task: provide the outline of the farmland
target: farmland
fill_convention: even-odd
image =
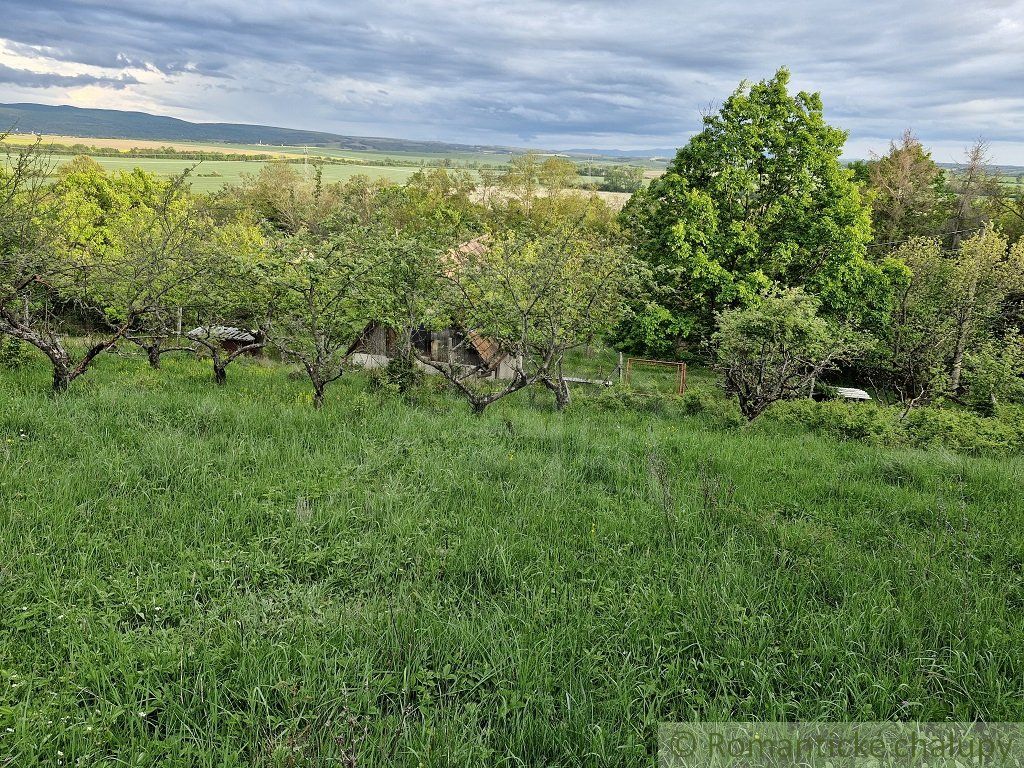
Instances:
[[[211,385],[208,363],[172,356],[155,372],[138,356],[105,357],[80,388],[56,399],[45,394],[47,370],[38,360],[18,372],[0,372],[0,514],[4,528],[2,752],[16,764],[255,765],[509,765],[517,754],[550,765],[638,765],[650,760],[658,721],[689,719],[1019,719],[1024,716],[1020,488],[1024,466],[1019,458],[973,458],[945,451],[892,450],[766,427],[733,427],[700,415],[586,407],[559,415],[544,396],[519,395],[478,418],[429,382],[408,400],[377,391],[361,373],[344,377],[319,413],[309,408],[307,390],[283,365],[242,363],[226,389]]]
[[[208,192],[217,190],[226,184],[239,184],[244,175],[254,175],[268,163],[259,161],[231,161],[207,160],[197,164],[197,161],[156,158],[116,158],[97,156],[95,160],[106,169],[112,171],[129,171],[137,167],[163,177],[171,177],[193,168],[190,178],[191,188],[197,192]],[[349,165],[322,165],[322,176],[325,182],[343,181],[357,175],[366,175],[372,178],[382,178],[399,183],[404,182],[415,172],[416,168]],[[314,169],[310,165],[308,172],[311,176]]]
[[[476,178],[478,169],[504,169],[515,154],[511,151],[454,151],[433,153],[395,150],[388,152],[342,149],[336,147],[251,144],[90,138],[56,135],[10,134],[3,142],[13,147],[24,147],[38,140],[45,146],[53,146],[61,152],[68,147],[77,146],[108,170],[130,170],[136,167],[169,178],[195,166],[190,183],[196,192],[213,192],[227,184],[238,184],[244,175],[254,175],[267,161],[284,160],[320,166],[324,182],[342,181],[357,175],[403,183],[424,166],[464,169]],[[662,164],[646,160],[617,160],[609,158],[587,158],[586,163],[600,167],[610,167],[623,163],[643,168],[646,179],[655,178],[663,168]],[[178,153],[200,153],[251,156],[245,160],[234,158],[197,160],[185,158],[145,156],[163,150]],[[613,191],[600,195],[617,208],[624,204],[626,197]],[[576,182],[582,186],[597,185],[602,180],[597,176],[580,175]],[[72,154],[56,154],[58,164],[69,160]],[[89,149],[103,150],[99,154]],[[266,156],[265,162],[256,156]]]
[[[247,176],[258,174],[261,168],[274,161],[205,160],[201,162],[175,159],[92,156],[95,161],[109,171],[130,171],[136,167],[161,177],[171,178],[190,170],[189,183],[194,192],[213,192],[227,185],[237,185]],[[372,179],[384,179],[396,183],[404,183],[423,166],[417,165],[362,165],[354,163],[315,165],[315,158],[306,165],[298,164],[297,168],[311,179],[317,166],[325,183],[344,181],[356,176],[366,176]],[[610,192],[595,193],[616,207],[621,207],[629,197],[625,194]],[[71,159],[70,155],[58,158],[58,165]],[[590,183],[592,179],[581,176],[580,183]]]

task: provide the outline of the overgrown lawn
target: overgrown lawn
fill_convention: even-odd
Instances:
[[[364,376],[351,375],[330,390],[324,411],[312,411],[305,383],[278,366],[243,363],[230,370],[227,388],[214,387],[208,367],[180,357],[151,372],[141,360],[110,358],[55,400],[42,365],[0,374],[0,765],[316,766],[321,765],[650,765],[659,720],[1024,719],[1024,460],[888,449],[761,429],[718,427],[703,418],[588,407],[581,397],[567,414],[555,413],[546,393],[517,395],[478,418],[432,383],[411,402],[373,390]]]

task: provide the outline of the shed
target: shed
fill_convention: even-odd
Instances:
[[[468,368],[481,368],[489,375],[499,379],[511,379],[514,375],[513,360],[502,350],[496,342],[474,331],[454,326],[440,330],[417,329],[412,336],[412,344],[419,356],[434,361],[446,363],[450,361]],[[371,368],[385,366],[392,357],[398,354],[399,336],[397,331],[381,323],[371,322],[349,348],[350,359],[358,365]]]
[[[512,379],[515,374],[515,360],[504,351],[497,342],[471,329],[454,325],[441,330],[416,329],[412,336],[412,343],[419,356],[442,363],[452,362],[471,368],[480,368],[489,376],[500,379]],[[355,363],[367,367],[381,367],[398,353],[398,332],[382,323],[371,322],[349,348],[350,359]],[[447,253],[450,269],[455,270],[465,257],[485,255],[489,249],[488,236],[484,235],[465,242]]]

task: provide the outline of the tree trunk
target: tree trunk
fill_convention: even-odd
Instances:
[[[72,379],[71,371],[66,366],[53,362],[53,374],[52,387],[54,393],[63,393],[67,391]]]
[[[325,385],[314,383],[313,405],[315,410],[319,410],[323,407]]]
[[[560,378],[553,381],[545,379],[544,382],[546,387],[552,391],[555,397],[556,409],[562,412],[571,402],[571,396],[568,384],[564,379]]]
[[[950,389],[954,394],[959,391],[966,345],[973,321],[974,305],[976,301],[978,277],[975,271],[969,284],[964,315],[958,326],[956,344],[952,362],[950,378]]]
[[[950,377],[950,389],[954,394],[958,392],[960,388],[960,381],[961,377],[966,344],[966,333],[962,330],[958,335],[957,342],[953,358]]]
[[[482,416],[485,410],[490,403],[485,400],[475,400],[471,401],[472,411],[473,415],[478,416]]]
[[[214,373],[215,383],[221,386],[225,385],[227,380],[226,373],[226,365],[216,364],[215,362],[214,369]]]
[[[159,344],[158,344],[145,347],[147,354],[149,364],[152,369],[160,369],[160,358],[161,352]]]

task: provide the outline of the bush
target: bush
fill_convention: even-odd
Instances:
[[[19,339],[14,338],[0,333],[0,368],[11,370],[15,370],[22,367],[27,363],[29,354],[29,345]]]
[[[397,394],[405,394],[421,384],[425,376],[424,372],[413,359],[397,356],[390,359],[385,366],[374,369],[371,373],[371,383],[376,389]]]
[[[965,410],[949,408],[929,407],[914,410],[906,417],[905,424],[908,440],[913,445],[925,448],[944,447],[967,453],[1005,453],[1024,448],[1024,425],[1018,419],[1015,423],[1009,420],[1017,409],[1004,408],[1004,418],[982,416]]]
[[[598,394],[586,397],[587,403],[597,410],[610,411],[634,411],[650,413],[665,413],[679,408],[682,400],[679,396],[660,393],[639,391],[631,388],[614,386],[602,389]]]
[[[745,420],[736,401],[726,397],[720,392],[701,387],[688,387],[682,398],[682,412],[688,415],[698,415],[706,417],[716,424],[725,427],[734,427],[743,424]]]
[[[800,398],[808,394],[813,383],[823,372],[836,369],[840,362],[854,359],[867,345],[853,331],[819,315],[820,301],[798,289],[790,289],[762,296],[754,303],[744,308],[725,310],[717,315],[719,330],[712,336],[717,349],[717,366],[724,376],[728,390],[737,394],[742,414],[752,421],[775,402]]]
[[[987,415],[993,415],[998,403],[1024,403],[1024,338],[1014,329],[1001,340],[990,340],[966,355],[964,378],[967,390],[965,399],[974,409]]]
[[[760,426],[791,428],[801,428],[843,439],[859,440],[874,445],[899,445],[904,439],[897,409],[866,403],[851,403],[840,400],[818,402],[805,398],[776,403],[767,410],[756,424]]]
[[[835,401],[816,402],[808,399],[775,403],[753,425],[756,429],[806,430],[843,439],[857,440],[872,445],[896,446],[901,445],[933,449],[944,448],[960,452],[979,454],[1004,454],[1024,449],[1024,406],[999,405],[996,417],[986,417],[961,408],[930,406],[914,409],[901,421],[900,408]]]

